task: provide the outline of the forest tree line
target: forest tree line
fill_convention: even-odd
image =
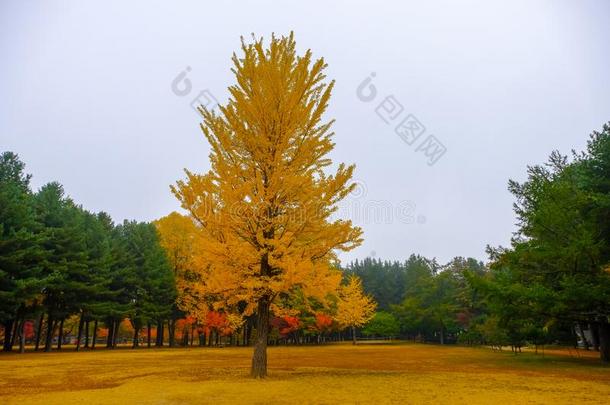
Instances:
[[[254,316],[213,306],[204,294],[206,281],[203,277],[195,249],[197,226],[188,216],[174,213],[151,223],[131,221],[115,224],[107,212],[93,213],[74,202],[57,182],[48,183],[35,192],[30,187],[31,175],[26,173],[24,163],[12,151],[0,154],[0,336],[4,351],[12,351],[15,345],[23,352],[26,344],[32,344],[35,350],[49,351],[55,346],[60,350],[67,334],[75,339],[76,351],[83,347],[94,348],[101,338],[109,349],[128,339],[135,348],[143,342],[160,346],[219,344],[220,340],[235,344],[249,345],[256,333]],[[272,329],[269,339],[272,343],[291,342],[319,342],[324,339],[348,338],[348,334],[340,334],[346,328],[360,326],[372,316],[375,304],[363,293],[359,279],[348,279],[337,289],[342,279],[340,270],[334,269],[319,290],[325,299],[318,301],[300,292],[279,298],[271,322]]]
[[[115,224],[107,213],[91,213],[66,196],[62,186],[56,182],[47,183],[34,193],[30,186],[31,175],[25,173],[25,166],[15,153],[5,152],[0,157],[0,319],[3,331],[3,350],[10,351],[17,342],[22,350],[29,330],[36,349],[50,350],[55,336],[63,336],[64,323],[74,316],[78,317],[77,349],[80,348],[83,332],[92,329],[91,344],[95,345],[98,324],[107,327],[108,347],[116,346],[117,332],[123,319],[129,318],[136,333],[146,324],[161,325],[171,317],[176,294],[173,275],[164,251],[160,245],[154,224],[131,221]],[[57,339],[57,346],[61,349],[62,339]]]
[[[610,361],[610,137],[610,126],[606,124],[601,132],[593,132],[584,151],[568,157],[553,151],[546,164],[529,167],[525,182],[509,181],[509,190],[514,196],[518,228],[509,247],[488,247],[490,261],[485,264],[473,258],[458,257],[443,265],[432,259],[413,254],[404,262],[391,262],[368,258],[334,270],[317,287],[317,298],[300,291],[279,297],[273,309],[271,342],[319,342],[327,338],[355,338],[357,331],[369,336],[390,336],[442,343],[453,342],[513,347],[515,351],[527,344],[536,346],[553,343],[572,345],[579,343],[600,353],[601,360]],[[250,344],[256,326],[251,316],[243,316],[245,302],[228,309],[208,300],[205,292],[212,282],[196,254],[197,224],[188,217],[175,212],[153,223],[127,221],[116,225],[106,213],[90,213],[66,196],[60,183],[50,183],[33,192],[23,164],[14,153],[4,152],[0,159],[0,323],[3,332],[4,350],[11,350],[16,343],[23,349],[27,334],[37,349],[51,350],[54,336],[61,336],[66,322],[74,323],[77,351],[85,333],[87,345],[95,345],[96,335],[103,330],[107,348],[115,346],[126,319],[136,347],[143,332],[161,346],[166,335],[170,346],[176,345],[177,328],[182,344],[192,344],[196,332],[199,344],[211,344],[221,338],[236,344]]]
[[[568,157],[554,151],[545,164],[528,167],[526,180],[522,183],[509,181],[509,190],[515,197],[514,209],[517,217],[517,232],[512,236],[510,247],[488,247],[489,261],[486,265],[474,259],[457,258],[444,265],[414,254],[404,263],[368,259],[351,263],[346,270],[360,277],[366,291],[373,295],[383,313],[382,317],[376,316],[368,327],[371,333],[381,330],[405,337],[440,342],[447,340],[496,346],[511,346],[516,350],[527,343],[536,346],[551,343],[574,345],[579,343],[589,349],[598,350],[603,361],[610,360],[610,125],[606,123],[601,131],[591,134],[585,150]]]

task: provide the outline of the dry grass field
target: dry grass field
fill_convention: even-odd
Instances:
[[[217,348],[117,350],[113,351],[9,354],[0,356],[0,403],[89,404],[103,404],[240,403],[360,403],[364,404],[405,403],[507,404],[524,403],[606,403],[610,397],[610,368],[601,366],[593,354],[580,352],[579,357],[560,351],[547,352],[544,356],[528,352],[515,356],[509,352],[495,352],[485,348],[446,347],[414,344],[364,344],[356,346],[339,344],[313,347],[273,347],[269,349],[270,378],[261,382],[248,378],[251,348]]]

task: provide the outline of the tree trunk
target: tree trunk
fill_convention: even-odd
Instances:
[[[150,348],[151,346],[151,324],[150,320],[147,324],[147,347]]]
[[[183,329],[182,334],[182,344],[180,344],[184,347],[186,347],[188,346],[189,338],[189,334],[188,327],[185,326]]]
[[[164,322],[160,320],[160,321],[157,322],[156,337],[156,341],[155,346],[159,347],[163,347],[163,343],[164,327],[163,329]]]
[[[600,350],[599,343],[600,339],[599,332],[599,324],[597,323],[590,323],[589,327],[591,334],[592,342],[591,342],[593,349],[593,350],[598,351]]]
[[[120,321],[115,319],[114,321],[113,336],[113,340],[112,347],[115,348],[116,348],[117,344],[118,335],[120,327]]]
[[[57,349],[60,350],[61,350],[63,341],[63,327],[65,318],[63,318],[60,320],[59,327],[59,331]]]
[[[191,328],[190,345],[192,348],[193,344],[195,331],[195,327],[194,324]]]
[[[24,317],[21,327],[20,332],[19,351],[20,353],[24,353],[25,351],[25,338],[26,324],[26,320]]]
[[[577,322],[576,327],[578,330],[578,334],[582,339],[582,340],[584,347],[585,350],[590,350],[591,345],[589,341],[587,339],[584,332],[584,328],[581,322]]]
[[[13,324],[13,329],[11,337],[10,348],[11,352],[12,351],[15,341],[19,334],[20,327],[22,322],[18,317]]]
[[[54,328],[54,324],[55,322],[52,317],[50,313],[49,312],[47,319],[47,330],[45,340],[45,346],[44,351],[46,352],[50,352],[51,350]]]
[[[135,327],[137,328],[134,328],[134,333],[133,337],[132,348],[137,348],[139,345],[139,328]]]
[[[106,346],[107,348],[111,348],[112,346],[114,334],[114,320],[110,321],[107,325],[108,327],[108,333],[107,337]]]
[[[99,320],[95,319],[94,322],[92,339],[91,344],[91,348],[92,350],[95,349],[96,341],[97,337],[98,321]]]
[[[443,345],[445,344],[445,330],[444,325],[441,324],[440,335],[440,344]]]
[[[84,348],[89,348],[89,344],[90,342],[89,338],[90,328],[90,321],[87,319],[85,322],[85,335],[84,344]]]
[[[356,330],[355,326],[353,326],[351,327],[352,331],[352,344],[355,345],[357,344],[356,335]]]
[[[41,313],[39,318],[37,327],[36,331],[35,344],[35,351],[38,351],[39,349],[40,342],[44,323],[44,313]]]
[[[11,342],[12,340],[12,335],[14,320],[9,320],[4,323],[4,338],[3,351],[8,352],[12,350]]]
[[[75,349],[77,352],[81,350],[80,349],[82,335],[84,323],[84,312],[82,312],[81,315],[79,322],[77,336],[76,349]]]
[[[599,323],[599,343],[600,359],[605,363],[610,363],[610,325],[607,321],[603,321]]]
[[[268,297],[263,297],[258,300],[257,323],[257,333],[252,361],[251,374],[252,378],[265,378],[267,375],[267,343],[269,328],[269,317],[270,301]]]
[[[175,319],[171,319],[169,320],[168,321],[168,331],[169,337],[168,335],[169,345],[171,347],[175,347],[175,327],[176,321]]]

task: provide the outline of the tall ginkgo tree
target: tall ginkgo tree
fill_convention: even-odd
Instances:
[[[335,279],[336,251],[349,251],[361,243],[361,230],[345,220],[332,219],[331,215],[337,210],[337,203],[353,190],[351,179],[354,167],[340,164],[331,172],[328,154],[333,148],[331,126],[333,121],[322,121],[335,82],[327,82],[324,72],[326,65],[323,59],[313,60],[311,50],[298,56],[293,33],[285,37],[272,37],[268,46],[259,38],[248,44],[242,39],[241,55],[233,55],[233,67],[236,83],[229,88],[230,97],[218,113],[202,108],[202,130],[211,147],[210,160],[211,168],[206,174],[196,174],[186,170],[187,178],[171,188],[184,207],[201,226],[203,239],[199,247],[208,262],[209,272],[206,278],[206,290],[211,297],[229,307],[244,307],[243,314],[257,313],[257,332],[251,370],[252,377],[261,378],[267,375],[267,343],[271,305],[278,296],[299,289],[311,296],[330,279]]]

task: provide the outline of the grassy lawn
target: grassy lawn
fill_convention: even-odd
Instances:
[[[143,349],[88,352],[34,353],[0,355],[0,403],[33,403],[60,404],[79,403],[112,405],[123,403],[298,403],[493,403],[499,404],[516,403],[604,403],[610,398],[610,368],[601,366],[593,354],[582,354],[577,358],[560,351],[538,355],[528,352],[516,356],[508,352],[497,352],[484,348],[446,347],[416,344],[362,344],[354,347],[346,343],[313,347],[270,347],[269,352],[270,377],[264,381],[254,381],[247,377],[252,348]]]

